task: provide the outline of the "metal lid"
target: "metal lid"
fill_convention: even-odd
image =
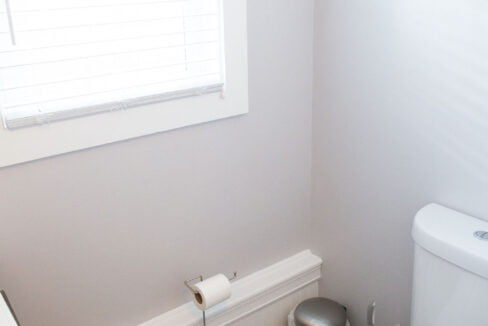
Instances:
[[[312,298],[305,301],[298,305],[294,314],[296,326],[345,326],[347,319],[345,307],[331,300],[324,298]]]

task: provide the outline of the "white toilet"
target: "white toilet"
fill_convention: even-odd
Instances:
[[[415,218],[412,233],[415,243],[415,251],[411,326],[488,326],[488,222],[455,211],[436,204],[430,204],[419,211]],[[295,326],[293,309],[288,318],[288,326]]]
[[[488,326],[488,222],[474,218],[435,204],[431,204],[425,207],[416,215],[412,233],[415,243],[415,256],[411,326]]]

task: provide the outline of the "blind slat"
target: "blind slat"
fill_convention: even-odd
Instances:
[[[33,0],[12,0],[17,43],[14,47],[8,39],[9,28],[0,24],[0,101],[5,127],[16,128],[34,124],[52,118],[79,116],[84,107],[89,107],[92,113],[106,107],[113,107],[113,103],[133,103],[146,103],[149,96],[153,99],[173,98],[177,94],[205,93],[216,85],[223,85],[223,46],[220,10],[220,0],[148,0],[140,2],[117,0],[84,1],[80,0],[47,0],[40,2]]]
[[[50,53],[44,53],[44,55],[37,53],[31,53],[21,56],[17,54],[13,55],[0,55],[0,69],[10,69],[25,66],[40,65],[64,62],[65,61],[77,61],[86,59],[125,54],[137,53],[139,55],[144,55],[145,52],[149,52],[170,49],[187,48],[190,52],[195,47],[206,45],[211,45],[217,42],[216,40],[197,42],[199,43],[185,43],[183,38],[166,39],[165,42],[167,45],[160,47],[154,47],[154,43],[146,43],[140,44],[139,39],[132,42],[133,46],[128,45],[124,46],[118,46],[114,45],[106,47],[100,47],[87,49],[83,49],[86,53],[80,51],[77,53],[57,53],[54,55]],[[32,57],[37,54],[36,58]]]
[[[106,73],[94,75],[89,75],[81,76],[77,78],[67,79],[62,79],[49,81],[38,83],[29,83],[23,84],[19,86],[9,87],[4,87],[0,92],[5,92],[18,89],[25,89],[34,87],[50,85],[61,84],[74,81],[96,79],[109,76],[115,76],[124,75],[130,73],[149,71],[178,66],[181,66],[185,68],[185,70],[192,70],[192,66],[196,64],[201,64],[206,67],[211,65],[221,63],[215,58],[209,58],[204,60],[192,61],[188,61],[171,64],[156,65],[150,66],[143,68],[134,69],[130,70],[117,70],[116,72]]]
[[[86,44],[125,39],[135,39],[140,37],[188,33],[196,33],[207,30],[218,30],[218,23],[217,21],[212,24],[205,24],[201,21],[198,25],[194,24],[191,29],[188,27],[184,28],[180,18],[173,20],[169,20],[131,23],[125,24],[116,29],[111,26],[98,26],[94,32],[93,27],[82,27],[70,29],[69,31],[63,30],[36,31],[28,32],[16,32],[21,38],[15,47],[9,47],[8,40],[8,33],[0,33],[0,44],[5,45],[0,47],[0,51],[5,52],[26,49],[49,48],[67,46],[74,44],[84,43]],[[124,29],[124,33],[120,33],[120,29]]]
[[[74,60],[45,63],[34,65],[15,67],[0,69],[0,75],[4,76],[3,88],[22,87],[26,85],[53,82],[64,79],[73,79],[84,78],[96,74],[108,74],[128,70],[143,69],[149,66],[168,65],[204,60],[211,58],[219,59],[219,53],[213,44],[201,45],[190,47],[177,47],[141,52],[124,53],[116,55],[104,56]],[[142,56],[146,60],[141,60]]]
[[[70,80],[62,82],[26,87],[3,90],[3,95],[9,99],[3,104],[6,109],[13,107],[38,103],[43,103],[59,99],[110,91],[118,89],[127,89],[140,86],[141,80],[143,85],[165,82],[169,82],[173,80],[187,79],[193,76],[208,75],[213,75],[218,74],[218,62],[213,61],[213,65],[205,61],[200,63],[188,63],[149,70],[140,70],[116,74],[83,79]],[[28,100],[34,97],[35,101]],[[62,97],[58,95],[63,93]]]
[[[119,101],[127,100],[129,98],[128,93],[137,90],[143,93],[148,93],[152,86],[165,85],[172,90],[177,89],[176,85],[181,85],[188,80],[193,79],[200,81],[194,84],[201,84],[202,79],[210,81],[214,83],[218,81],[218,75],[215,73],[205,73],[207,74],[195,75],[189,77],[173,78],[168,80],[160,79],[156,81],[150,81],[150,79],[146,80],[145,83],[126,85],[127,86],[117,85],[107,85],[105,89],[99,88],[95,90],[88,87],[84,89],[83,93],[79,92],[76,94],[69,94],[65,93],[64,97],[44,98],[36,101],[36,102],[17,104],[10,106],[5,106],[4,109],[7,112],[18,108],[35,106],[36,107],[42,107],[42,110],[52,111],[49,107],[52,103],[54,108],[57,102],[69,103],[64,100],[75,100],[75,102],[80,98],[84,98],[93,97],[93,99],[104,99],[111,96],[111,93],[118,91],[124,91],[124,93],[120,95]]]
[[[51,1],[39,1],[35,3],[22,1],[17,0],[15,13],[36,12],[61,11],[67,10],[95,8],[112,7],[121,7],[134,6],[149,5],[169,3],[178,3],[186,0],[159,0],[147,1],[127,2],[123,2],[118,0],[110,2],[111,1],[85,1],[81,3],[78,0],[70,5],[70,1],[55,1],[54,3]],[[6,9],[4,4],[0,4],[0,13],[4,13]]]
[[[58,44],[48,43],[44,45],[40,44],[36,46],[30,42],[31,47],[24,47],[17,45],[9,50],[0,50],[0,55],[4,53],[13,54],[17,55],[27,51],[30,52],[57,48],[58,54],[60,50],[64,51],[69,50],[76,52],[79,49],[73,49],[75,46],[82,50],[82,46],[100,44],[107,45],[105,43],[131,41],[142,41],[148,39],[153,39],[152,42],[158,42],[155,38],[174,37],[185,37],[188,43],[195,43],[198,41],[219,41],[219,30],[210,28],[208,29],[201,29],[194,31],[189,30],[185,31],[184,30],[164,33],[142,34],[137,36],[123,37],[119,38],[93,39],[89,41]],[[0,44],[5,41],[0,37]]]
[[[127,109],[139,106],[152,104],[189,97],[197,96],[214,93],[222,92],[224,86],[222,82],[215,84],[208,84],[204,86],[175,91],[171,91],[133,98],[125,101],[118,101],[110,102],[66,110],[62,110],[51,112],[39,112],[34,108],[26,109],[16,112],[7,110],[4,114],[4,119],[6,128],[15,129],[38,124],[43,124],[68,119],[112,111]]]
[[[86,20],[75,19],[68,21],[51,20],[48,18],[44,18],[42,25],[39,21],[32,21],[25,19],[20,19],[19,15],[15,15],[15,19],[16,31],[20,33],[37,32],[48,31],[65,30],[81,28],[88,28],[92,29],[95,27],[105,26],[114,27],[124,25],[151,22],[175,21],[182,24],[182,15],[175,14],[163,17],[151,18],[141,18],[134,15],[127,14],[126,16],[133,17],[133,19],[122,19],[119,17],[116,19],[108,19],[103,21],[100,19],[84,19]],[[218,22],[218,16],[214,13],[202,13],[202,14],[187,16],[186,18],[186,25],[198,25],[200,21],[206,21],[214,24]],[[0,33],[5,34],[9,33],[8,18],[6,23],[0,25]]]

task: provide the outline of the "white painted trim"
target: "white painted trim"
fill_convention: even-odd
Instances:
[[[276,301],[320,279],[321,273],[322,259],[312,254],[309,249],[289,258],[234,282],[232,286],[232,297],[228,300],[207,311],[207,326],[220,326],[227,325],[271,304]],[[190,302],[138,326],[194,326],[201,325],[201,312]]]

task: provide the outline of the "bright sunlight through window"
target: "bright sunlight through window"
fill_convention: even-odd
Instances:
[[[220,0],[2,0],[0,6],[0,98],[5,128],[13,129],[103,112],[124,109],[172,99],[222,91],[224,86],[224,64],[223,27]]]

